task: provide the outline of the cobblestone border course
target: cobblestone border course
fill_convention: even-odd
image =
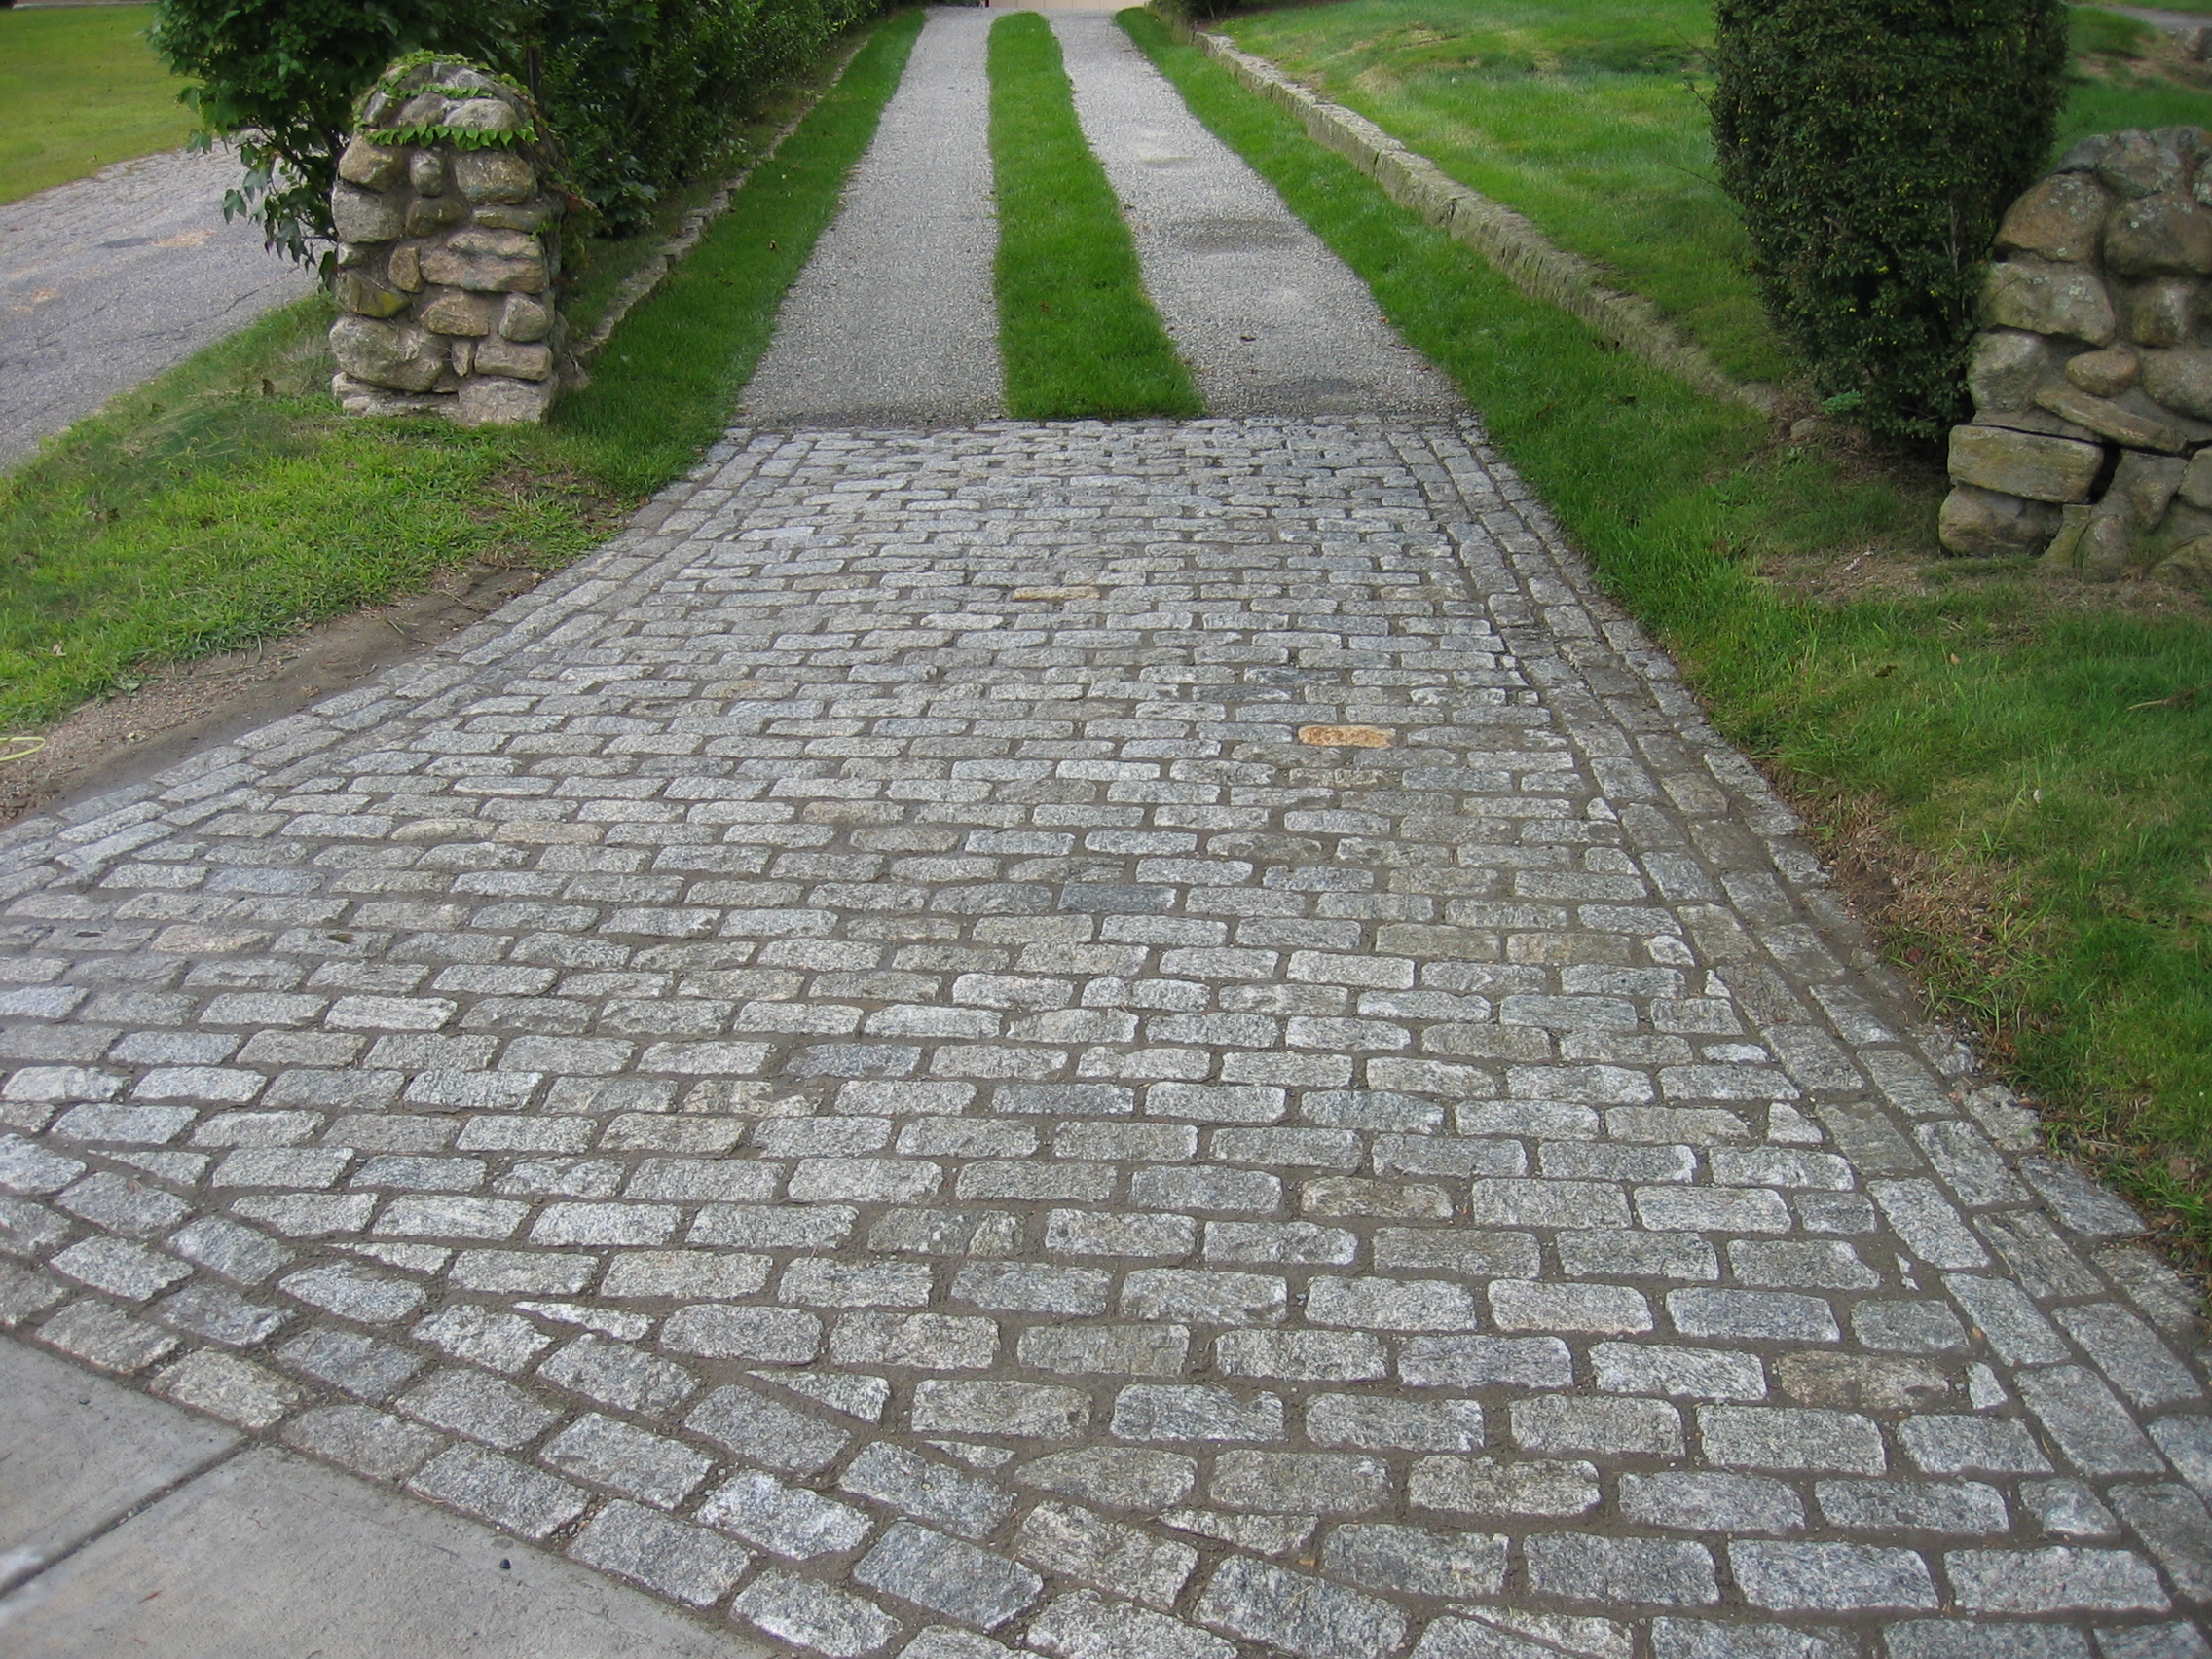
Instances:
[[[0,837],[8,991],[0,1090],[0,1312],[45,1346],[819,1654],[990,1659],[1015,1639],[1054,1659],[1268,1655],[1650,1659],[2201,1655],[2177,1607],[2212,1599],[2212,1442],[2189,1287],[2125,1239],[2140,1222],[2067,1166],[2033,1157],[2033,1121],[1883,980],[1779,805],[1469,424],[1217,422],[733,436],[608,549],[419,663],[122,793]],[[1305,721],[1384,734],[1383,747],[1301,745]],[[1054,735],[1079,713],[1113,755]]]
[[[1776,387],[1735,380],[1646,299],[1608,286],[1602,267],[1554,243],[1526,216],[1451,178],[1430,159],[1414,151],[1364,116],[1323,98],[1268,60],[1240,50],[1226,36],[1198,30],[1170,16],[1162,18],[1171,31],[1221,64],[1247,90],[1291,111],[1315,141],[1348,159],[1397,203],[1480,254],[1528,296],[1565,311],[1605,340],[1703,391],[1777,416],[1785,406]]]

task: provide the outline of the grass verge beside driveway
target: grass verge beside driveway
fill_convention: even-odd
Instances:
[[[1751,251],[1735,209],[1716,184],[1705,103],[1713,27],[1712,0],[1343,0],[1241,13],[1217,25],[1240,46],[1365,115],[1462,183],[1525,213],[1559,244],[1606,265],[1625,287],[1654,303],[1741,380],[1785,381],[1792,369],[1764,315],[1746,267]],[[2212,122],[2212,75],[2148,25],[2102,10],[2076,7],[2069,104],[2061,120],[2060,147],[2085,132]]]
[[[990,128],[999,229],[996,280],[1009,413],[1016,418],[1042,420],[1198,415],[1203,408],[1198,392],[1142,286],[1138,256],[1111,186],[1082,134],[1057,41],[1042,15],[1018,12],[995,22],[989,35]]]
[[[724,427],[738,392],[765,349],[783,294],[837,208],[839,193],[898,81],[922,18],[912,11],[879,25],[848,68],[666,284],[633,313],[596,365],[593,387],[560,406],[547,427],[466,431],[436,422],[346,420],[328,396],[327,306],[318,298],[279,311],[83,422],[0,486],[0,727],[17,730],[132,682],[144,664],[236,647],[422,585],[441,569],[467,561],[552,568],[594,546],[636,500],[682,472]]]
[[[1495,440],[1590,558],[1605,587],[1666,642],[1726,734],[1760,759],[1840,853],[1872,839],[1903,889],[1887,911],[1887,941],[2035,1096],[2064,1139],[2204,1245],[2212,1229],[2212,629],[2194,602],[2099,590],[2077,602],[2004,561],[1930,562],[1939,480],[1820,450],[1774,445],[1760,417],[1711,400],[1598,342],[1564,314],[1527,299],[1479,258],[1389,202],[1376,185],[1145,13],[1125,12],[1122,22],[1210,129],[1241,153],[1370,287],[1400,333],[1456,378]],[[1895,573],[1895,584],[1834,593],[1818,586],[1848,555]]]
[[[155,55],[143,36],[153,18],[150,5],[96,6],[0,11],[0,205],[94,171],[108,165],[181,146],[196,123],[177,99],[182,85]]]

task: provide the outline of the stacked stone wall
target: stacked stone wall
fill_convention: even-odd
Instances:
[[[2143,571],[2188,585],[2212,586],[2212,140],[2198,128],[2095,136],[2073,148],[2056,170],[2016,201],[2003,222],[1969,377],[1976,418],[1950,433],[1949,471],[1954,487],[1941,511],[1941,538],[1947,550],[1968,555],[2041,555],[2047,568],[2105,581]]]
[[[541,420],[571,370],[555,292],[565,201],[528,100],[516,90],[464,62],[431,60],[389,71],[362,106],[359,129],[341,156],[332,203],[338,248],[332,350],[339,366],[332,389],[350,414],[440,413],[462,424],[510,424]]]

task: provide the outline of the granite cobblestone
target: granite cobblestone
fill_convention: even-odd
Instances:
[[[0,1320],[18,1335],[342,1467],[483,1519],[801,1654],[1372,1659],[1575,1653],[1596,1659],[2182,1653],[2212,1594],[2212,1430],[2194,1292],[2139,1247],[2126,1206],[2035,1149],[2031,1121],[1885,978],[1757,776],[1712,732],[1660,651],[1607,604],[1473,423],[1346,420],[734,434],[613,543],[450,647],[127,792],[0,837]]]

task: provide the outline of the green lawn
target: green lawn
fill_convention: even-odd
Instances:
[[[2147,129],[2182,125],[2212,126],[2212,70],[2187,64],[2152,25],[2116,13],[2079,6],[2073,8],[2074,84],[2060,122],[2058,144],[2062,149],[2083,135],[2133,128]],[[2194,0],[2172,9],[2212,13],[2212,0]]]
[[[595,366],[593,387],[559,406],[547,427],[464,431],[441,422],[345,420],[328,397],[327,303],[316,297],[275,313],[83,422],[21,471],[0,480],[0,732],[58,717],[86,699],[131,686],[144,664],[239,646],[424,584],[441,569],[468,561],[551,568],[598,544],[634,501],[682,472],[724,428],[737,394],[765,348],[784,293],[838,206],[839,194],[900,75],[922,17],[911,10],[878,26],[846,72],[657,294],[635,311]],[[750,136],[763,138],[788,119],[795,93],[766,105]]]
[[[0,10],[0,204],[119,162],[181,145],[194,126],[190,114],[175,100],[180,84],[154,55],[142,36],[153,18],[150,5]]]
[[[996,283],[1009,412],[1017,418],[1043,420],[1197,415],[1203,405],[1145,292],[1137,254],[1111,186],[1082,134],[1056,37],[1042,15],[1018,12],[994,22],[989,38],[990,129],[1000,239],[996,259]]]
[[[1220,24],[1235,41],[1374,120],[1464,183],[1525,212],[1560,243],[1600,262],[1679,323],[1738,378],[1772,382],[1790,372],[1745,271],[1748,249],[1736,213],[1715,183],[1702,94],[1713,24],[1710,0],[1344,0],[1240,14]],[[2065,120],[2066,142],[2085,131],[2212,122],[2212,97],[2145,68],[2151,29],[2112,14],[2077,9],[2077,86]]]
[[[1124,12],[1122,20],[1208,126],[1239,151],[1366,281],[1404,337],[1456,378],[1495,442],[1555,512],[1611,593],[1666,641],[1722,730],[1767,765],[1830,837],[1872,823],[1909,892],[1888,942],[2044,1106],[2061,1137],[2203,1242],[2212,1241],[2212,636],[2200,606],[2046,586],[2016,562],[1938,560],[1932,529],[1941,483],[1931,473],[1774,443],[1762,418],[1698,394],[1516,290],[1477,256],[1390,203],[1374,183],[1144,13]],[[1769,577],[1780,571],[1835,572],[1848,552],[1882,574],[1873,585],[1822,598]],[[1435,0],[1352,0],[1332,10],[1275,15],[1279,24],[1364,10],[1447,14]],[[1625,52],[1646,50],[1630,16]]]

